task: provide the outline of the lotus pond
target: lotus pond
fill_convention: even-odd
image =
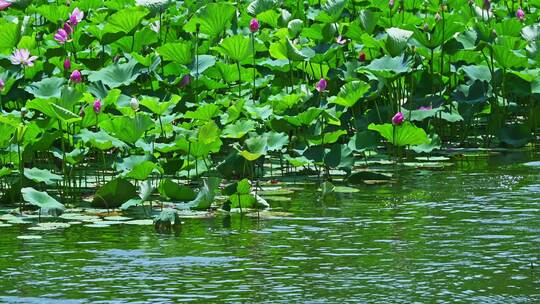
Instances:
[[[272,203],[273,212],[262,211],[259,216],[221,213],[205,218],[184,218],[180,236],[156,234],[151,222],[146,226],[115,224],[98,228],[75,224],[70,227],[44,231],[28,230],[35,224],[17,224],[0,228],[0,302],[17,303],[139,303],[204,302],[339,303],[343,302],[392,303],[435,303],[458,302],[491,303],[538,303],[540,295],[540,153],[491,153],[480,158],[474,157],[453,163],[444,170],[412,170],[402,175],[399,183],[361,186],[355,193],[336,193],[323,199],[313,186],[290,183],[273,186],[292,189],[291,200]],[[42,238],[20,238],[29,235]]]
[[[540,136],[540,1],[445,0],[437,1],[285,0],[221,1],[117,0],[0,0],[0,223],[3,302],[41,301],[45,298],[81,301],[170,301],[191,300],[340,302],[345,300],[382,302],[391,294],[398,302],[468,300],[492,302],[524,302],[537,300],[538,204],[538,140]]]

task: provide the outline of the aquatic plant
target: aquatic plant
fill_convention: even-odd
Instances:
[[[258,181],[299,176],[328,181],[337,176],[349,181],[361,180],[359,172],[372,170],[371,161],[393,155],[396,162],[422,154],[435,153],[449,147],[519,148],[536,143],[538,137],[540,104],[538,5],[530,1],[514,5],[493,1],[389,2],[311,1],[305,6],[289,0],[240,2],[108,1],[99,4],[92,1],[75,1],[70,5],[42,0],[23,3],[1,1],[0,62],[0,185],[4,202],[25,204],[20,190],[30,187],[57,197],[60,203],[84,204],[82,197],[90,196],[95,205],[129,208],[149,205],[152,200],[167,199],[190,209],[207,209],[227,205],[232,208],[262,208],[266,205],[256,192]],[[203,180],[214,177],[236,187],[225,194],[226,202],[215,203],[215,185]],[[111,190],[103,203],[101,192],[122,185],[128,193]],[[45,175],[42,169],[61,178],[39,179]]]

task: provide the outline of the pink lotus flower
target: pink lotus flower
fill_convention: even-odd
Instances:
[[[96,114],[99,114],[101,111],[102,103],[101,105],[101,100],[99,99],[95,99],[94,103],[93,104],[93,109]]]
[[[70,21],[71,25],[75,26],[83,20],[84,16],[84,12],[78,9],[78,7],[74,9],[69,18],[69,23]]]
[[[65,22],[63,27],[64,31],[69,35],[71,35],[73,33],[73,29],[71,25],[67,22]]]
[[[71,73],[70,78],[70,80],[75,83],[79,83],[82,82],[82,75],[79,70],[75,70]]]
[[[517,17],[519,21],[524,21],[525,17],[525,13],[521,7],[516,11],[516,17]]]
[[[403,123],[404,117],[403,113],[401,112],[397,112],[392,118],[392,123],[394,126],[401,125]]]
[[[388,4],[391,10],[394,6],[395,2],[394,0],[393,0],[389,0]]]
[[[326,89],[327,85],[327,83],[326,79],[322,78],[317,84],[316,86],[316,90],[320,92],[322,92]]]
[[[68,36],[67,32],[63,29],[59,29],[55,35],[54,34],[54,39],[61,44],[63,44],[68,40]]]
[[[65,72],[66,71],[67,71],[71,69],[71,62],[69,58],[66,58],[63,64]]]
[[[10,7],[12,3],[4,0],[0,0],[0,10],[3,10],[9,7],[9,5]]]
[[[257,19],[253,18],[250,22],[249,28],[250,26],[250,31],[253,33],[258,31],[260,27],[260,25]]]
[[[15,65],[19,65],[32,67],[34,65],[33,61],[34,61],[39,57],[35,56],[30,56],[30,53],[28,49],[16,49],[12,55],[10,57],[10,61]]]
[[[421,106],[417,109],[420,110],[432,110],[432,106]]]
[[[5,87],[5,83],[3,79],[0,79],[0,92],[3,91],[4,87]]]
[[[366,58],[366,54],[364,52],[360,52],[358,58],[359,61],[361,62],[365,62]]]

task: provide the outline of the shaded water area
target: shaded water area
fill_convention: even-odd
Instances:
[[[210,219],[185,219],[180,236],[156,234],[150,226],[114,225],[104,228],[92,228],[76,225],[63,230],[40,232],[42,239],[22,240],[16,237],[28,233],[23,225],[0,228],[0,302],[15,303],[166,303],[187,301],[206,302],[338,303],[347,302],[388,303],[479,303],[540,303],[540,165],[531,162],[540,160],[539,153],[506,153],[457,163],[443,170],[414,169],[400,172],[400,182],[392,184],[360,187],[358,193],[339,193],[321,201],[314,185],[293,193],[291,201],[272,203],[273,210],[286,212],[270,219],[220,214]]]

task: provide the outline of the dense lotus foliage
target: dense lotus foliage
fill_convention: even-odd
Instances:
[[[257,194],[255,181],[289,175],[316,176],[320,181],[337,176],[351,181],[389,179],[387,175],[365,170],[370,158],[385,156],[397,165],[405,159],[456,147],[496,147],[517,148],[534,144],[540,124],[540,47],[539,1],[425,1],[285,0],[225,1],[95,0],[73,1],[14,0],[0,2],[0,192],[5,203],[26,202],[50,212],[61,211],[64,205],[84,204],[87,197],[96,206],[129,208],[156,199],[183,203],[184,208],[207,209],[215,205],[216,189],[222,185],[223,208],[264,208],[269,204]],[[185,182],[198,181],[197,192]],[[323,192],[332,185],[324,183]]]

